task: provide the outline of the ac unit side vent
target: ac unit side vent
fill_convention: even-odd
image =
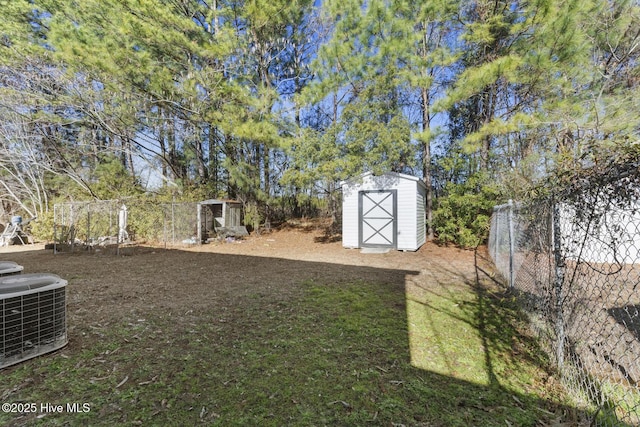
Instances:
[[[0,277],[0,369],[63,347],[68,343],[66,325],[66,286],[67,282],[54,275],[32,274],[14,276]]]

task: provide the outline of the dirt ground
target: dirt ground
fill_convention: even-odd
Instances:
[[[0,248],[0,260],[15,261],[24,267],[23,273],[55,273],[68,281],[67,291],[69,351],[74,351],[91,345],[91,340],[77,338],[87,332],[120,322],[135,322],[139,319],[165,313],[188,322],[190,312],[195,316],[199,310],[219,310],[223,321],[225,307],[232,307],[243,298],[254,295],[285,300],[299,291],[302,282],[341,283],[359,280],[405,287],[407,292],[418,296],[424,292],[431,292],[440,285],[473,283],[475,279],[474,252],[428,244],[416,252],[391,251],[384,254],[366,254],[357,249],[343,249],[338,236],[327,236],[321,226],[308,223],[300,223],[280,230],[229,242],[171,248],[147,246],[121,247],[118,255],[107,249],[55,254],[40,244]]]

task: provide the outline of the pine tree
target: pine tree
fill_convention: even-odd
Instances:
[[[337,2],[326,3],[326,11],[335,22],[331,39],[322,45],[315,66],[318,78],[304,95],[312,106],[310,111],[325,110],[331,124],[322,126],[331,139],[325,141],[327,151],[339,153],[340,161],[331,162],[334,173],[326,175],[325,179],[348,178],[369,169],[378,172],[393,170],[403,172],[414,165],[413,147],[410,140],[410,123],[402,112],[408,101],[401,80],[398,58],[383,40],[394,37],[389,12],[381,1],[369,2],[366,8],[360,8],[360,1]],[[317,139],[313,137],[309,144],[315,144]]]
[[[455,0],[444,0],[429,2],[415,2],[399,1],[393,2],[394,12],[391,17],[397,30],[395,39],[387,49],[397,51],[401,65],[402,84],[411,93],[415,92],[416,103],[419,114],[413,137],[419,144],[421,171],[427,189],[425,206],[428,228],[428,238],[433,240],[433,194],[431,145],[440,131],[434,123],[437,113],[433,108],[433,104],[446,86],[450,68],[457,58],[452,41],[457,31],[455,19],[460,3]]]

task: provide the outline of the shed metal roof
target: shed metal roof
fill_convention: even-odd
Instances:
[[[210,199],[198,202],[200,204],[206,204],[204,205],[211,204],[242,204],[242,202],[236,200],[226,199]]]

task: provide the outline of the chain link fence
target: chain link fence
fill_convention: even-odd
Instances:
[[[577,402],[593,415],[592,426],[640,425],[640,255],[640,197],[622,184],[594,188],[523,205],[511,202],[494,208],[489,239],[489,251],[497,269],[523,306],[542,344],[556,364],[565,384]],[[624,197],[619,197],[619,188],[625,188]]]
[[[156,203],[147,200],[125,199],[116,200],[59,203],[54,206],[54,251],[103,250],[112,249],[119,253],[121,247],[145,243],[164,246],[189,245],[197,243],[198,227],[197,202]]]

